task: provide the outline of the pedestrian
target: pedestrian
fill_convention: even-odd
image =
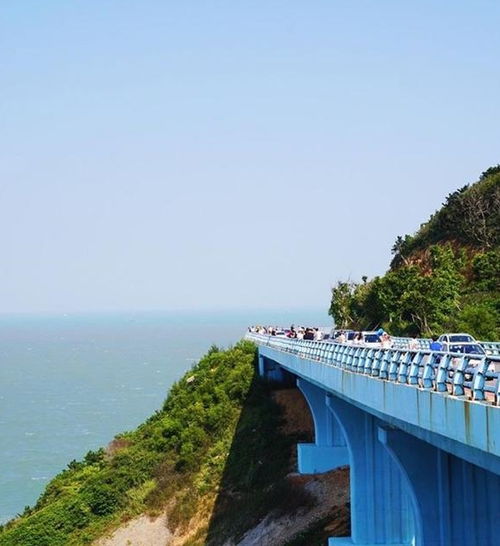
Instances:
[[[429,347],[431,351],[441,351],[443,347],[441,343],[438,340],[437,336],[432,336],[432,340],[434,340],[430,343],[430,347]]]

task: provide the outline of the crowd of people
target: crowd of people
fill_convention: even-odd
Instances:
[[[319,327],[307,327],[303,326],[299,327],[295,327],[295,325],[292,325],[288,328],[280,328],[276,326],[252,326],[248,328],[249,332],[266,335],[287,337],[293,339],[299,339],[320,341],[330,336],[325,336],[325,333]]]
[[[379,344],[383,348],[391,348],[393,344],[391,336],[381,328],[374,332],[357,332],[340,330],[335,332],[332,340],[339,343],[344,343],[348,342],[354,345]]]
[[[248,328],[249,332],[256,333],[264,335],[279,336],[295,339],[313,340],[318,341],[327,340],[338,343],[347,343],[355,345],[368,345],[375,344],[383,348],[391,348],[393,345],[393,341],[390,335],[381,328],[373,332],[356,332],[348,330],[334,330],[330,333],[327,333],[323,330],[317,327],[306,327],[304,326],[296,327],[292,325],[288,328],[281,328],[277,326],[251,326]],[[410,349],[418,349],[418,341],[415,339],[410,341]]]

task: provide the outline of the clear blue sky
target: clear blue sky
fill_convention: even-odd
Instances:
[[[446,195],[500,161],[500,3],[496,1],[437,1],[273,0],[251,1],[3,0],[0,9],[0,309],[6,312],[84,311],[89,310],[328,306],[331,286],[339,279],[384,273],[390,260],[390,248],[397,235],[414,231],[441,204]]]

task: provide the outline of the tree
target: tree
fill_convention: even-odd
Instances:
[[[500,220],[500,173],[494,177],[471,187],[464,196],[460,213],[460,230],[466,242],[483,249],[490,249],[499,244]]]
[[[480,179],[480,181],[491,176],[498,174],[500,174],[500,164],[495,165],[497,166],[493,166],[489,168],[481,174],[479,181]]]
[[[333,318],[336,325],[340,328],[346,328],[351,325],[353,320],[352,311],[353,293],[356,285],[352,282],[339,281],[336,286],[332,288],[332,295],[329,313]]]
[[[493,307],[487,303],[472,303],[465,306],[462,311],[458,314],[453,322],[453,330],[467,332],[473,335],[478,339],[485,340],[498,339],[500,331],[498,320],[498,313]]]
[[[411,251],[411,246],[413,241],[413,237],[409,235],[405,235],[404,237],[398,236],[391,249],[391,254],[394,256],[392,260],[390,265],[393,269],[402,265],[408,265],[408,257]]]
[[[496,249],[488,252],[477,254],[472,261],[472,269],[474,274],[475,286],[480,291],[488,291],[488,290],[500,292],[500,249]]]
[[[444,328],[451,314],[458,312],[459,306],[460,287],[464,278],[459,273],[460,264],[450,247],[445,247],[434,245],[429,248],[431,270],[430,274],[424,274],[416,268],[413,268],[412,273],[409,277],[409,282],[403,293],[401,301],[404,312],[409,314],[417,325],[420,334],[430,335]]]

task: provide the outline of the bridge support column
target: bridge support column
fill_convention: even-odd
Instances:
[[[265,375],[265,365],[264,361],[265,359],[259,352],[258,355],[258,368],[259,376],[264,377]]]
[[[415,535],[415,525],[412,507],[399,467],[395,464],[378,438],[378,427],[381,422],[377,418],[334,396],[330,396],[327,403],[343,429],[349,452],[351,495],[351,524],[352,536],[348,538],[329,538],[329,546],[338,546],[352,544],[362,546],[383,545],[412,545]]]
[[[315,444],[303,443],[297,445],[298,455],[298,471],[304,474],[325,472],[349,464],[349,456],[345,440],[341,429],[334,416],[327,406],[327,393],[322,389],[302,379],[297,379],[297,385],[303,394],[310,408],[314,423],[315,433]]]
[[[500,476],[469,463],[400,430],[384,426],[379,428],[379,439],[400,469],[408,483],[416,513],[417,546],[468,546],[472,545],[491,546],[498,543],[498,532],[496,528],[500,513],[498,502],[498,493],[500,489]]]
[[[279,383],[286,383],[285,373],[282,367],[276,362],[270,359],[262,356],[259,351],[258,358],[258,367],[259,375],[267,380],[272,381]],[[288,374],[289,376],[292,374]]]

